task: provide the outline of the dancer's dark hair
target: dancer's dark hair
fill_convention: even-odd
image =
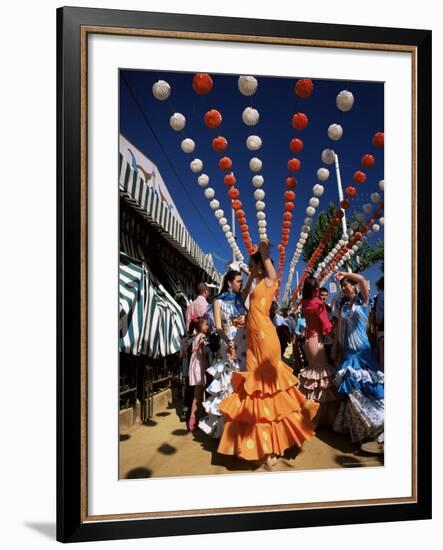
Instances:
[[[229,283],[233,281],[237,276],[241,276],[242,275],[240,271],[236,270],[229,270],[225,275],[223,280],[223,284],[220,292],[219,295],[223,294],[223,293],[228,291],[229,287]]]
[[[310,299],[314,297],[315,291],[319,287],[318,282],[316,278],[311,275],[307,277],[304,283],[302,293],[302,298],[305,299]]]

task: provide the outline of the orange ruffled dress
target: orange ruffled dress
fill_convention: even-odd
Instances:
[[[234,392],[220,403],[219,409],[225,417],[225,426],[218,448],[219,454],[236,455],[247,460],[259,460],[270,454],[282,455],[286,449],[294,445],[301,446],[305,440],[312,438],[315,434],[312,420],[316,415],[319,405],[313,401],[307,400],[297,388],[298,380],[291,370],[281,359],[280,343],[274,326],[269,316],[270,307],[274,297],[277,283],[268,288],[263,278],[254,289],[250,297],[250,305],[246,325],[247,341],[246,364],[247,372],[233,372],[231,382]]]

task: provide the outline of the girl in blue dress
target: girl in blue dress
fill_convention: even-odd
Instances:
[[[214,300],[213,312],[215,325],[220,338],[220,352],[216,360],[206,371],[214,378],[206,389],[209,396],[202,404],[208,415],[200,421],[199,426],[205,433],[219,439],[223,431],[224,421],[223,416],[219,410],[219,405],[223,399],[233,392],[231,381],[232,372],[246,370],[246,338],[245,323],[247,311],[244,301],[249,291],[252,281],[251,276],[242,291],[242,274],[235,270],[231,270],[226,273],[221,293]]]
[[[344,398],[333,426],[334,430],[340,433],[349,433],[353,442],[361,442],[374,439],[383,432],[384,420],[384,377],[371,350],[367,333],[368,323],[368,310],[369,298],[367,280],[359,274],[338,272],[336,276],[340,283],[343,296],[339,303],[339,315],[336,335],[338,346],[336,345],[339,355],[336,359],[339,366],[334,380],[338,391]]]

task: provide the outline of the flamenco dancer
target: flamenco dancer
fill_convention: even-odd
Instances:
[[[319,405],[306,399],[296,387],[298,380],[293,374],[291,368],[281,361],[280,345],[275,328],[269,316],[269,312],[277,286],[277,277],[270,256],[270,243],[263,240],[258,251],[251,255],[249,265],[250,271],[257,283],[250,296],[250,305],[246,323],[247,340],[246,372],[232,372],[232,385],[234,393],[221,402],[219,409],[225,417],[225,426],[217,451],[227,455],[236,455],[244,459],[265,462],[270,468],[275,464],[277,456],[281,456],[286,449],[294,445],[301,446],[306,439],[311,439],[315,434],[312,421]]]
[[[214,321],[221,341],[219,359],[206,370],[214,378],[206,390],[211,395],[202,405],[208,414],[198,423],[201,430],[215,438],[220,438],[223,431],[224,419],[219,409],[219,405],[223,399],[232,393],[231,376],[234,371],[245,370],[246,350],[245,317],[247,313],[244,301],[252,283],[252,276],[249,279],[242,293],[242,274],[235,270],[231,270],[226,273],[221,291],[214,301]]]
[[[341,405],[333,427],[338,433],[349,433],[353,442],[361,442],[375,439],[382,434],[384,426],[384,377],[372,353],[367,333],[368,323],[368,305],[369,299],[367,281],[362,275],[350,273],[337,272],[336,277],[340,282],[341,289],[344,296],[339,304],[339,316],[337,332],[340,353],[339,366],[335,380],[339,393],[343,394],[348,397]]]
[[[327,356],[324,346],[324,339],[332,330],[332,325],[328,318],[325,304],[319,297],[319,286],[317,281],[313,276],[309,276],[305,281],[302,292],[302,309],[306,324],[305,350],[308,362],[308,366],[299,372],[299,388],[306,398],[318,402],[320,406],[315,421],[316,427],[323,425],[332,425],[338,412],[338,397],[334,380],[336,373],[336,369],[330,365]]]

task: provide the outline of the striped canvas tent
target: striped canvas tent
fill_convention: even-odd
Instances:
[[[145,296],[145,272],[142,264],[120,252],[119,279],[119,302],[120,306],[119,317],[119,349],[123,352],[134,355],[138,355],[139,349],[140,337],[143,327]]]

